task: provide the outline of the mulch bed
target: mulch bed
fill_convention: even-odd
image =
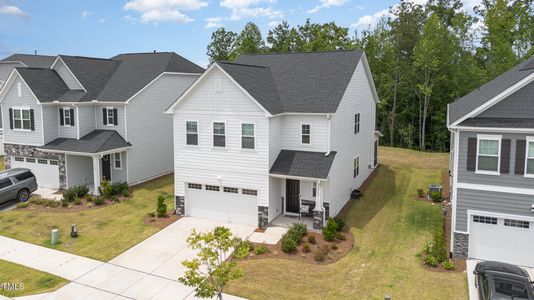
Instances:
[[[296,260],[311,264],[324,265],[334,263],[346,255],[354,246],[354,239],[352,233],[344,233],[346,240],[342,241],[338,240],[331,242],[325,241],[321,233],[308,231],[294,253],[286,253],[281,250],[281,242],[279,242],[275,245],[262,244],[253,244],[257,247],[263,245],[269,249],[269,252],[262,254],[255,254],[253,250],[248,257],[243,260],[274,258]],[[330,251],[325,260],[320,262],[316,261],[314,258],[315,253],[325,244],[330,247]],[[306,254],[303,250],[303,245],[308,242],[308,237],[312,235],[315,236],[316,244],[310,244],[311,251]],[[333,250],[331,245],[336,245],[337,249]]]
[[[22,211],[50,212],[53,213],[78,212],[97,209],[105,207],[119,203],[124,201],[128,199],[128,197],[120,196],[118,197],[118,201],[107,200],[101,205],[95,205],[94,201],[88,201],[86,197],[82,198],[80,204],[76,205],[74,202],[69,204],[66,208],[61,205],[61,201],[56,201],[58,205],[54,207],[48,206],[44,206],[39,204],[35,204],[31,203],[32,199],[40,199],[40,196],[33,195],[30,199],[29,205],[24,208],[16,207],[15,210]]]
[[[181,218],[181,216],[174,214],[170,214],[163,218],[153,217],[146,215],[145,215],[144,219],[144,223],[148,225],[151,225],[160,228],[164,228],[168,226]]]

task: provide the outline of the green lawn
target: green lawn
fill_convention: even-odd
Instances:
[[[56,213],[12,210],[7,212],[0,213],[0,235],[40,245],[71,253],[104,261],[108,261],[158,231],[159,228],[144,223],[144,216],[149,212],[156,210],[156,199],[159,193],[162,192],[173,195],[173,176],[170,175],[135,187],[132,198],[121,203],[105,207],[79,212]],[[60,244],[50,246],[50,232],[53,227],[60,229]],[[77,224],[79,237],[75,239],[69,237],[71,224]],[[173,207],[171,196],[166,200],[169,210]]]
[[[244,268],[245,276],[233,284],[225,292],[252,299],[384,299],[385,294],[391,295],[393,299],[467,299],[467,288],[465,273],[443,273],[427,271],[422,265],[421,260],[417,255],[431,235],[433,230],[440,227],[441,206],[433,206],[413,200],[417,188],[423,188],[431,183],[440,183],[441,172],[447,168],[448,158],[447,154],[432,154],[400,149],[380,148],[380,166],[376,177],[365,191],[365,196],[354,204],[346,214],[346,220],[355,238],[356,246],[347,256],[335,263],[328,265],[314,265],[292,260],[272,259],[243,261],[239,264]]]
[[[69,282],[62,278],[16,264],[2,260],[0,260],[0,284],[13,283],[17,285],[17,287],[22,287],[24,288],[14,291],[9,291],[0,285],[0,295],[8,297],[17,297],[54,291]]]

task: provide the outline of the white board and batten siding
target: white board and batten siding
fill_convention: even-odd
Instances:
[[[374,152],[373,145],[375,138],[374,132],[375,128],[375,117],[376,103],[374,99],[370,82],[373,78],[368,78],[361,59],[356,69],[336,112],[332,117],[331,124],[331,149],[337,153],[329,174],[329,180],[326,187],[326,201],[330,203],[330,212],[333,216],[341,209],[350,198],[351,190],[359,188],[372,171],[368,166],[373,163]],[[353,179],[353,158],[359,155],[359,175]],[[356,113],[360,113],[360,130],[359,134],[354,134],[354,118]]]
[[[256,205],[269,205],[268,195],[269,175],[269,122],[263,110],[218,69],[214,69],[204,79],[203,84],[196,86],[184,100],[175,107],[174,118],[175,170],[179,170],[175,175],[175,189],[176,195],[186,195],[186,183],[196,183],[232,187],[242,189],[256,189],[258,193]],[[255,150],[241,148],[241,123],[255,123]],[[212,127],[214,121],[226,123],[226,148],[213,147],[213,131]],[[186,146],[186,121],[198,121],[199,146]]]
[[[195,75],[173,74],[165,74],[130,101],[126,106],[127,120],[127,139],[132,145],[127,154],[128,164],[128,182],[134,183],[168,173],[173,172],[173,121],[172,116],[164,114],[164,110],[170,106],[191,84],[199,76]],[[119,115],[124,115],[124,111],[119,111]]]
[[[9,144],[18,144],[38,146],[43,145],[43,132],[41,106],[29,88],[24,82],[18,74],[13,83],[10,87],[2,103],[2,111],[1,109],[4,131],[4,143]],[[35,130],[31,131],[22,131],[10,129],[9,109],[16,107],[34,109],[34,120]],[[21,84],[21,97],[18,97],[18,84]]]
[[[58,74],[65,83],[69,89],[74,90],[83,90],[83,88],[78,81],[63,62],[63,61],[58,59],[53,68]]]

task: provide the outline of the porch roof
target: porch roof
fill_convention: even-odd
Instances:
[[[270,170],[270,174],[275,175],[279,175],[320,179],[326,179],[328,175],[336,154],[334,150],[326,157],[324,152],[295,151],[291,150],[282,150],[278,156]]]
[[[123,137],[114,130],[94,130],[78,140],[73,138],[58,138],[39,148],[44,151],[55,152],[72,152],[81,153],[96,154],[117,149],[126,148],[131,146],[130,142],[125,141]]]

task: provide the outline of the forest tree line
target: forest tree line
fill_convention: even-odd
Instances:
[[[380,99],[377,111],[377,129],[384,134],[380,144],[433,151],[446,151],[449,146],[449,134],[446,127],[447,104],[452,102],[531,56],[534,39],[534,13],[533,0],[484,0],[471,11],[467,11],[460,0],[429,0],[424,6],[403,1],[391,7],[388,15],[382,18],[377,24],[363,30],[351,32],[349,28],[337,25],[333,22],[321,24],[308,20],[303,24],[292,27],[286,21],[269,30],[265,39],[256,23],[248,22],[240,33],[229,31],[222,27],[213,32],[207,52],[211,62],[220,60],[233,61],[239,54],[341,50],[358,48],[365,50]]]

